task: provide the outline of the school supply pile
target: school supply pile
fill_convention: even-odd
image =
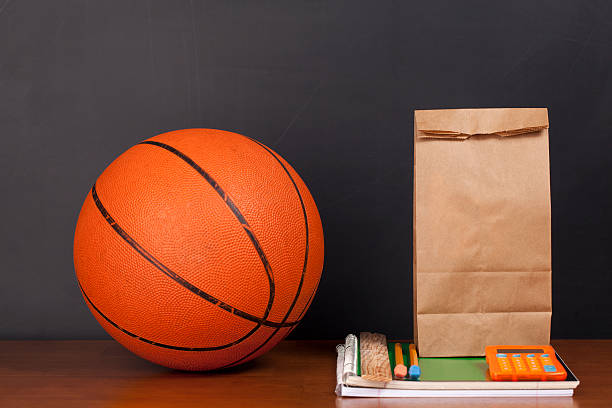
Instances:
[[[401,359],[396,354],[397,343],[387,343],[385,348],[380,346],[387,340],[383,334],[361,333],[360,338],[352,334],[347,335],[345,343],[337,346],[337,383],[335,392],[339,396],[362,397],[500,397],[539,396],[572,396],[579,381],[558,355],[551,355],[549,349],[546,358],[566,373],[565,380],[553,380],[495,381],[491,376],[490,368],[485,357],[461,357],[417,358],[420,375],[417,380],[406,375],[402,378],[390,377],[398,360],[410,365],[410,343],[399,342],[402,353]],[[532,353],[535,349],[525,349],[518,353],[494,353],[511,356],[519,353],[523,359],[531,355],[545,355],[546,353]],[[364,343],[365,348],[362,352],[360,343]],[[530,364],[528,360],[524,360],[526,365]],[[511,366],[511,372],[516,367]]]

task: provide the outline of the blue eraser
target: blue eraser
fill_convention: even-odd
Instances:
[[[410,366],[408,374],[411,379],[418,379],[420,376],[420,367],[415,365],[411,365],[413,366]]]

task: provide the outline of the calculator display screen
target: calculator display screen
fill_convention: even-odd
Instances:
[[[509,353],[507,354],[516,353],[541,353],[545,352],[541,349],[497,349],[497,353]]]

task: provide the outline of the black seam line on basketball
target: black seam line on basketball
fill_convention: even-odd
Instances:
[[[164,348],[182,351],[212,351],[219,350],[231,347],[243,341],[254,333],[262,325],[258,324],[245,335],[241,338],[230,343],[221,346],[199,347],[185,347],[170,345],[153,341],[137,335],[121,327],[105,315],[90,299],[77,279],[77,282],[82,293],[85,298],[95,311],[110,324],[125,334],[138,340],[152,345]]]
[[[231,198],[221,187],[208,172],[207,172],[192,159],[182,152],[172,146],[160,142],[147,140],[139,144],[147,144],[159,147],[164,149],[178,157],[185,162],[203,177],[222,199],[241,225],[255,249],[263,265],[268,278],[269,290],[269,296],[268,301],[263,318],[265,321],[270,313],[273,305],[275,294],[275,284],[271,266],[260,244],[247,221]]]
[[[305,207],[304,202],[297,185],[287,168],[273,151],[263,144],[251,138],[244,136],[246,138],[256,143],[274,157],[274,158],[282,167],[288,176],[292,183],[298,196],[302,209],[304,218],[305,226],[306,239],[304,260],[301,277],[295,296],[281,323],[285,323],[294,308],[301,293],[302,288],[306,272],[309,252],[309,233],[307,213]],[[258,351],[268,343],[276,334],[281,329],[278,326],[269,336],[266,340],[252,351],[235,361],[224,366],[224,368],[237,364],[246,359]],[[302,315],[305,309],[301,312],[300,316]],[[312,293],[310,297],[311,299],[313,294]]]
[[[307,267],[307,263],[309,252],[309,235],[308,218],[303,200],[296,183],[286,167],[278,157],[276,153],[265,145],[254,139],[244,136],[246,138],[251,140],[259,145],[271,154],[279,163],[287,174],[293,185],[296,191],[301,204],[305,222],[306,240],[305,257],[301,280],[293,303],[287,315],[287,317],[294,307],[300,294]],[[308,308],[311,300],[312,300],[318,286],[318,280],[314,290],[311,294],[303,309],[300,313],[296,321],[301,321],[302,316]]]
[[[193,293],[223,310],[248,320],[265,326],[274,327],[281,327],[292,326],[299,322],[292,322],[278,323],[266,320],[253,315],[236,308],[222,301],[198,288],[167,267],[146,250],[137,242],[116,222],[103,205],[97,193],[95,182],[91,191],[93,200],[100,212],[107,222],[115,231],[119,236],[148,261],[163,273]]]

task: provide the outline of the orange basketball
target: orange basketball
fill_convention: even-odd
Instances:
[[[272,348],[298,324],[311,303],[319,281],[323,264],[323,231],[317,207],[306,186],[294,169],[281,157],[263,144],[236,133],[209,129],[185,129],[162,134],[135,145],[111,163],[94,184],[81,209],[75,232],[74,259],[77,278],[84,298],[93,315],[107,332],[125,347],[143,358],[168,367],[187,370],[208,370],[236,365],[260,356]]]

